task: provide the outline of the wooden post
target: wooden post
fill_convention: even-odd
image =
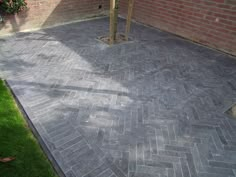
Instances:
[[[134,0],[129,0],[128,7],[128,11],[127,18],[126,27],[125,38],[128,42],[128,35],[130,31],[131,19],[133,11],[133,8]]]
[[[117,29],[118,25],[118,18],[119,4],[119,0],[115,0],[115,4],[114,17],[114,40],[116,40]]]
[[[115,34],[115,25],[114,21],[115,17],[115,4],[116,0],[110,0],[110,37],[109,35],[110,42],[109,40],[110,45],[114,44]]]

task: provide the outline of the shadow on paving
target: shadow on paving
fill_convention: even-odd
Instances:
[[[236,100],[236,60],[226,55],[183,40],[173,35],[133,23],[131,34],[133,41],[110,47],[95,39],[108,33],[108,18],[98,19],[39,31],[32,33],[19,34],[6,40],[1,47],[2,52],[6,57],[0,57],[0,71],[5,74],[11,87],[23,106],[37,130],[66,176],[107,177],[115,176],[120,177],[157,177],[218,176],[235,176],[236,164],[235,152],[236,148],[236,122],[228,118],[224,113]],[[124,21],[120,20],[120,29],[124,29]],[[6,48],[12,45],[11,56]],[[14,64],[16,54],[16,60],[23,65]]]

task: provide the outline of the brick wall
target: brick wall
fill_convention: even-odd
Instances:
[[[25,12],[20,13],[17,15],[5,16],[5,23],[0,23],[0,36],[3,35],[14,32],[19,31],[50,26],[63,23],[67,23],[71,21],[75,21],[82,18],[94,16],[99,15],[109,8],[109,0],[27,0],[28,6],[29,9]],[[100,4],[103,6],[99,8]]]
[[[133,17],[135,20],[170,32],[218,49],[226,51],[236,55],[236,0],[135,0],[134,12]],[[0,36],[17,31],[28,30],[35,28],[45,27],[77,20],[83,18],[98,15],[105,12],[109,7],[109,0],[28,0],[28,4],[29,10],[17,15],[5,17],[5,23],[0,24]],[[121,14],[125,15],[127,11],[127,0],[121,0]],[[103,5],[101,9],[99,9],[99,5]]]
[[[236,55],[236,0],[135,0],[134,12],[133,17],[135,20],[158,28],[167,31],[171,32],[189,39],[218,49],[223,50]],[[125,15],[127,11],[127,0],[121,0],[121,15]]]

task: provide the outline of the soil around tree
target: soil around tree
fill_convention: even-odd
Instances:
[[[117,44],[124,43],[132,40],[129,38],[128,41],[125,39],[125,35],[123,34],[117,34],[116,36],[116,40],[114,40],[114,44]],[[110,40],[109,36],[100,36],[102,37],[98,37],[98,40],[104,43],[109,45],[110,44]]]

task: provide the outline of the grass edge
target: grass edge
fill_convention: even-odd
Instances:
[[[9,90],[15,104],[20,113],[24,119],[26,123],[29,128],[29,130],[32,134],[39,145],[44,154],[48,161],[51,165],[56,174],[60,177],[66,177],[64,173],[55,159],[51,153],[47,146],[44,142],[36,128],[34,126],[32,122],[29,117],[29,116],[22,105],[14,92],[11,88],[10,85],[7,80],[3,79],[0,78],[3,82],[8,90]]]

